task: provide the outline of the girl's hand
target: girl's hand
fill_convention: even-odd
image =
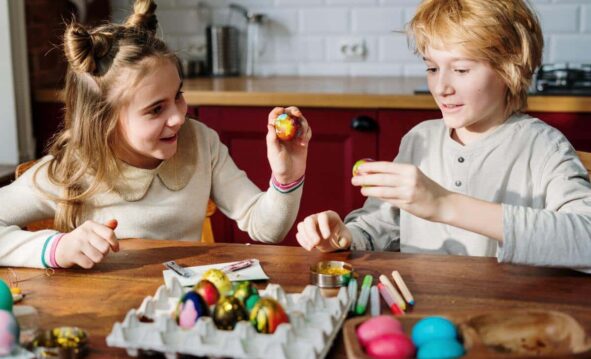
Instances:
[[[356,186],[362,186],[361,193],[365,196],[378,198],[389,203],[418,217],[431,221],[442,222],[445,218],[443,209],[445,200],[451,192],[442,187],[422,173],[416,166],[412,165],[389,162],[366,162],[358,167],[359,175],[353,177],[351,183]]]
[[[64,235],[57,246],[55,256],[57,264],[63,268],[67,268],[77,265],[88,270],[98,263],[101,262],[108,253],[110,249],[115,252],[119,252],[119,243],[113,232],[117,225],[117,221],[113,220],[108,221],[105,225],[89,220],[84,223],[72,231]]]
[[[267,147],[267,154],[273,175],[278,182],[282,184],[287,184],[295,181],[305,175],[308,146],[312,133],[308,123],[298,108],[294,107],[283,108],[281,107],[276,107],[269,113],[267,126],[268,132],[266,137]],[[285,113],[300,120],[302,128],[300,135],[290,141],[281,141],[277,137],[274,125],[276,118],[283,113]]]
[[[323,252],[335,251],[341,249],[345,249],[349,248],[352,242],[352,234],[335,211],[325,211],[317,214],[310,215],[297,225],[297,230],[296,239],[300,245],[309,251],[314,247]]]

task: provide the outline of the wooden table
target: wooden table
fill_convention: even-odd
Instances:
[[[587,333],[591,333],[591,276],[568,270],[528,267],[496,263],[495,258],[460,257],[374,252],[346,252],[327,254],[306,251],[302,248],[266,245],[218,244],[208,246],[188,242],[129,239],[121,241],[121,252],[109,254],[105,262],[91,270],[73,269],[56,271],[52,276],[44,276],[42,270],[16,269],[21,287],[26,294],[23,304],[32,305],[40,312],[41,327],[47,329],[58,326],[78,326],[87,330],[90,336],[91,358],[103,358],[126,357],[126,351],[107,347],[105,340],[115,322],[122,321],[128,310],[139,307],[144,297],[154,294],[157,288],[163,284],[162,262],[172,259],[185,266],[210,264],[257,257],[273,282],[282,285],[287,292],[300,292],[309,282],[308,267],[320,260],[332,259],[349,261],[359,273],[372,275],[387,274],[396,269],[401,273],[415,297],[416,303],[413,313],[426,315],[478,310],[487,311],[521,308],[526,309],[538,308],[563,311],[575,317],[583,326]],[[345,358],[343,339],[338,337],[328,356],[334,358]],[[2,268],[0,275],[5,280],[9,278],[8,269]],[[261,282],[256,284],[261,290],[268,282]]]

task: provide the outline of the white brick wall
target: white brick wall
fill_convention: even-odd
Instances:
[[[228,5],[234,2],[252,11],[267,14],[270,20],[266,26],[264,50],[256,69],[258,75],[311,75],[378,76],[390,75],[405,76],[415,76],[424,74],[424,67],[419,59],[409,50],[405,37],[392,31],[401,29],[412,16],[419,0],[156,0],[162,35],[172,49],[177,50],[182,57],[205,58],[205,27],[211,23],[218,25],[232,24],[244,31],[246,22],[237,13],[228,11]],[[546,44],[544,52],[544,63],[567,62],[591,63],[591,0],[531,0],[541,20]],[[365,45],[365,54],[362,58],[351,59],[343,58],[340,46],[359,41]],[[114,20],[118,21],[128,14],[132,0],[110,0],[114,13]]]

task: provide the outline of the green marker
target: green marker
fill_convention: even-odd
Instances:
[[[370,291],[371,286],[373,282],[373,276],[368,274],[364,277],[360,293],[355,310],[356,314],[361,315],[365,313],[369,297]]]

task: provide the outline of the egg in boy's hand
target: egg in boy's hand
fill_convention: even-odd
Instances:
[[[301,121],[297,118],[293,117],[285,113],[278,116],[275,120],[274,125],[277,137],[283,141],[290,141],[297,136],[301,135],[302,128]]]

